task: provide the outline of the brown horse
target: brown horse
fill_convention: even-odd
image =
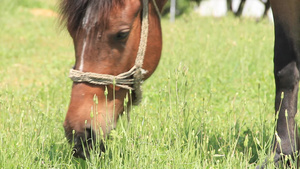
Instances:
[[[66,25],[74,43],[76,63],[71,73],[71,77],[74,82],[72,89],[70,104],[64,124],[66,136],[70,142],[74,141],[74,156],[84,158],[89,156],[89,151],[96,135],[107,136],[116,125],[118,117],[128,108],[130,104],[138,99],[140,80],[145,80],[151,76],[158,64],[160,58],[162,46],[162,39],[159,14],[167,0],[118,0],[79,0],[75,1],[67,0],[62,0],[61,7],[63,20],[66,20]],[[294,160],[298,159],[299,142],[296,124],[294,119],[297,111],[297,102],[299,74],[300,48],[300,0],[271,0],[271,5],[273,10],[275,27],[274,70],[276,88],[275,111],[278,118],[274,143],[275,163],[277,164],[290,154]],[[145,42],[142,62],[138,61],[141,45]],[[142,26],[146,17],[149,31],[143,31]],[[143,72],[147,72],[140,79],[136,77],[136,72]],[[143,32],[147,32],[146,41],[142,40],[144,36]],[[129,103],[123,103],[129,95]],[[91,115],[91,112],[96,111],[97,116]],[[133,95],[128,94],[132,88]],[[95,105],[95,96],[98,103]],[[142,63],[137,65],[137,61]]]
[[[70,76],[74,82],[72,89],[70,105],[65,119],[64,126],[66,137],[70,142],[74,141],[74,156],[84,158],[89,157],[89,151],[96,136],[101,134],[104,138],[115,127],[119,116],[131,105],[131,101],[136,102],[139,90],[135,85],[139,86],[139,84],[131,84],[138,80],[132,77],[142,71],[145,73],[140,81],[149,78],[158,65],[161,54],[162,46],[162,37],[160,21],[160,12],[167,0],[79,0],[75,1],[69,0],[62,0],[61,5],[62,20],[66,22],[67,29],[74,42],[76,62]],[[143,58],[138,66],[136,58],[139,52],[140,40],[142,37],[142,22],[147,19],[147,28],[145,41]],[[95,79],[95,75],[100,75],[104,80],[98,84],[99,79]],[[118,79],[125,71],[126,77],[120,80]],[[125,97],[129,97],[127,105],[124,106]],[[91,115],[91,111],[96,111],[95,115]],[[98,103],[95,107],[95,96]],[[131,98],[130,89],[132,89],[133,93]]]

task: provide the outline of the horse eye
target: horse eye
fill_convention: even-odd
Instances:
[[[128,36],[130,32],[128,31],[124,32],[118,32],[116,35],[116,39],[119,40],[123,40],[127,39]]]

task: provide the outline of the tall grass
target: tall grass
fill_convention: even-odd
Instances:
[[[183,15],[172,24],[163,18],[162,22],[164,39],[164,47],[160,65],[152,77],[143,85],[144,93],[143,100],[140,106],[134,107],[131,112],[131,121],[127,122],[127,118],[120,118],[117,129],[112,132],[110,139],[106,140],[105,145],[107,151],[99,158],[96,153],[92,155],[90,160],[85,161],[71,157],[71,147],[65,139],[62,125],[70,98],[71,82],[67,77],[68,71],[74,62],[74,54],[71,40],[66,31],[59,31],[56,17],[32,14],[32,9],[39,8],[57,11],[56,4],[52,1],[30,0],[14,1],[2,0],[0,4],[1,8],[0,27],[0,60],[0,168],[163,168],[253,168],[258,163],[262,163],[268,155],[273,135],[274,119],[273,101],[274,97],[274,88],[272,71],[273,25],[265,21],[257,23],[251,19],[237,19],[229,16],[222,18],[203,18],[191,13]]]

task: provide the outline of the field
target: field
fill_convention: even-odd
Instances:
[[[67,143],[62,126],[69,102],[72,82],[68,77],[68,72],[74,63],[74,54],[72,41],[65,29],[59,26],[56,1],[31,0],[0,0],[0,7],[0,161],[0,169],[13,168],[151,168],[253,168],[264,161],[269,156],[274,127],[274,97],[275,91],[273,75],[273,25],[265,20],[257,23],[254,19],[239,19],[229,16],[222,18],[212,18],[200,17],[192,13],[185,14],[178,18],[175,23],[170,23],[166,17],[162,19],[164,42],[162,57],[158,68],[154,74],[143,86],[144,93],[142,104],[132,109],[130,122],[124,117],[120,119],[116,130],[112,132],[110,140],[105,141],[107,152],[99,158],[95,153],[88,162],[71,156],[71,146]]]

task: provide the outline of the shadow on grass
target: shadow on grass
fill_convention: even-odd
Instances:
[[[241,155],[243,155],[238,158],[243,158],[249,162],[249,164],[256,163],[259,161],[259,152],[264,150],[264,154],[269,154],[272,140],[272,136],[263,131],[258,134],[252,129],[248,127],[243,127],[243,123],[242,125],[238,121],[235,126],[232,127],[230,133],[234,133],[226,138],[219,133],[211,134],[208,135],[204,132],[200,132],[197,134],[198,138],[197,143],[201,144],[208,139],[207,147],[206,151],[213,152],[217,158],[218,155],[227,157],[232,158]],[[201,154],[205,157],[206,152],[201,153]],[[268,128],[265,125],[264,128]]]

